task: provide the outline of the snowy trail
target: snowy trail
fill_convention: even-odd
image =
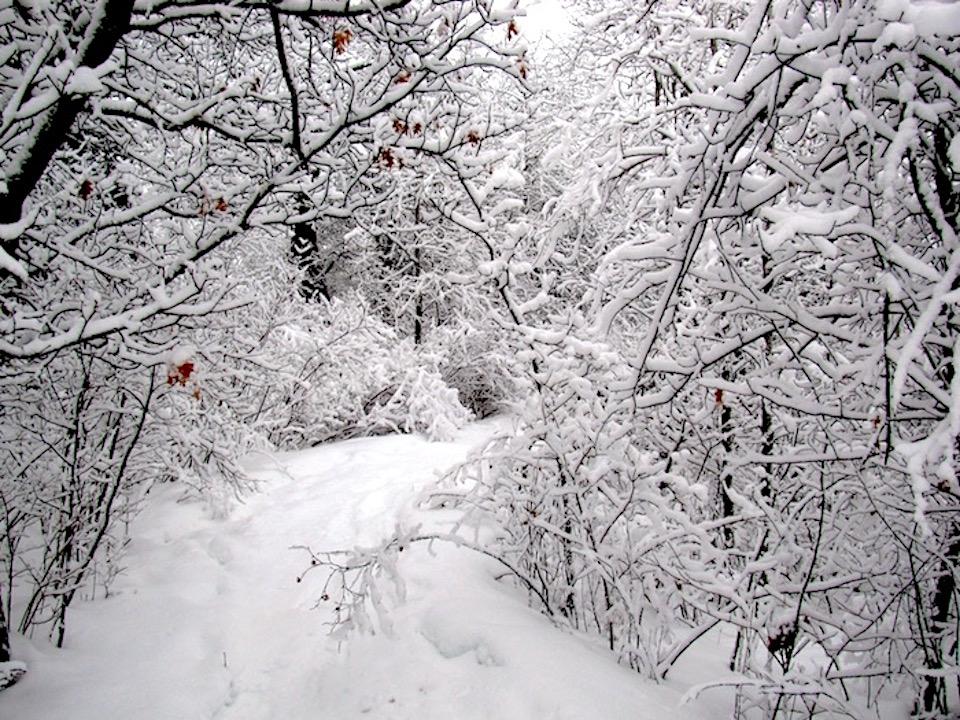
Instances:
[[[123,574],[109,599],[80,604],[73,610],[67,648],[61,651],[20,638],[13,649],[32,669],[18,685],[0,694],[0,720],[66,718],[81,720],[316,720],[326,718],[448,719],[453,718],[633,718],[686,717],[676,707],[678,690],[648,685],[581,641],[560,633],[525,606],[521,597],[495,581],[489,563],[464,550],[413,551],[404,559],[410,599],[392,613],[397,627],[391,636],[354,637],[340,653],[327,633],[328,610],[315,608],[320,576],[296,583],[306,564],[306,554],[289,549],[296,544],[328,549],[375,542],[393,529],[398,515],[422,487],[491,433],[492,424],[470,426],[454,443],[431,443],[409,436],[360,439],[306,451],[263,458],[254,469],[263,486],[224,520],[210,519],[199,506],[174,503],[174,488],[164,488],[136,523]]]

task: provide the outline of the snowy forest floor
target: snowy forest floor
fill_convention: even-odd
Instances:
[[[602,648],[560,631],[526,605],[522,594],[496,579],[497,567],[470,550],[420,547],[404,554],[400,568],[407,583],[407,601],[392,610],[393,633],[353,636],[340,646],[327,634],[332,608],[317,601],[324,574],[316,571],[297,583],[310,558],[290,546],[333,549],[375,543],[392,531],[400,513],[409,512],[416,493],[493,432],[500,420],[471,425],[452,443],[429,443],[413,435],[358,439],[250,462],[260,488],[222,518],[213,518],[200,504],[177,502],[180,490],[173,485],[156,488],[145,511],[135,522],[123,572],[106,598],[73,606],[66,649],[58,650],[39,640],[15,639],[15,656],[28,662],[31,672],[17,685],[0,694],[0,719],[132,720],[388,719],[478,718],[519,719],[719,718],[729,716],[729,708],[715,695],[678,707],[685,688],[722,668],[724,641],[708,637],[683,660],[668,684],[656,685],[615,664]]]

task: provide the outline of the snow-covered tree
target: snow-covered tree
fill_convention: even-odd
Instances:
[[[547,206],[569,228],[590,224],[596,260],[590,284],[571,306],[528,332],[539,394],[529,403],[527,436],[506,440],[470,474],[474,501],[507,530],[499,548],[542,608],[561,622],[602,635],[626,663],[660,677],[693,641],[721,621],[739,629],[732,666],[745,676],[737,682],[739,714],[874,713],[885,690],[909,687],[921,715],[947,712],[947,677],[957,665],[956,409],[959,401],[953,367],[958,339],[954,305],[960,259],[957,243],[957,11],[952,5],[841,2],[760,2],[746,8],[726,3],[606,4],[584,20],[578,62],[603,74],[566,120],[571,134],[547,159],[567,161],[565,186]]]
[[[277,374],[302,387],[306,366],[292,370],[260,347],[281,331],[258,299],[290,297],[254,281],[253,263],[280,269],[286,243],[324,224],[391,200],[397,186],[377,179],[395,170],[400,153],[433,155],[456,167],[464,120],[454,110],[471,103],[482,76],[499,73],[521,78],[508,30],[512,12],[484,0],[371,2],[136,2],[132,0],[74,0],[61,3],[0,4],[0,98],[4,109],[0,129],[0,359],[3,479],[0,484],[5,542],[0,602],[10,622],[15,585],[22,585],[19,629],[47,623],[61,640],[66,609],[110,544],[122,544],[112,530],[151,481],[174,476],[202,487],[219,475],[234,485],[241,480],[234,462],[240,451],[285,430],[263,412]],[[422,132],[401,151],[386,141],[382,130],[398,117],[422,114]],[[0,622],[0,663],[8,658],[5,622]]]

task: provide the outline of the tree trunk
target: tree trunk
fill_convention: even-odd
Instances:
[[[9,632],[7,621],[4,609],[4,604],[0,600],[0,663],[7,662],[11,660]],[[0,598],[2,598],[2,592],[0,592]]]
[[[423,316],[424,312],[423,303],[423,298],[419,286],[419,280],[421,273],[421,256],[420,247],[414,248],[415,275],[418,281],[415,299],[414,318],[414,344],[418,346],[421,345],[423,338]]]
[[[87,96],[62,94],[56,101],[53,106],[36,124],[25,140],[13,163],[14,171],[7,178],[5,191],[0,192],[0,223],[15,223],[21,219],[23,203],[36,186],[56,152],[63,144],[72,126],[89,101]],[[134,4],[133,0],[105,0],[99,20],[92,23],[78,48],[77,66],[96,67],[108,60],[122,37],[129,29]]]
[[[955,566],[960,556],[960,527],[954,527],[951,540],[945,557],[941,565],[941,573],[937,580],[932,602],[930,623],[932,651],[932,661],[928,663],[930,670],[937,671],[943,669],[943,635],[949,625],[950,612],[956,590]],[[947,713],[946,683],[944,677],[931,674],[926,681],[922,697],[922,709],[925,714]]]
[[[414,247],[413,252],[414,273],[416,280],[415,286],[416,290],[414,314],[414,344],[417,346],[421,345],[423,337],[423,316],[424,312],[420,281],[422,270],[421,248],[419,244]],[[415,208],[415,222],[418,227],[421,222],[421,213],[419,201]]]
[[[725,519],[733,516],[735,511],[733,500],[730,493],[732,486],[733,478],[729,468],[729,457],[733,450],[732,431],[732,410],[726,401],[725,403],[722,392],[715,396],[721,408],[720,419],[721,445],[724,452],[718,484],[718,489],[721,503],[720,517]],[[728,524],[723,527],[721,532],[722,546],[726,549],[732,549],[735,543],[733,526]],[[725,368],[721,373],[721,379],[730,380],[730,372]]]

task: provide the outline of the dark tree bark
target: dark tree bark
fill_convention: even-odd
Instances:
[[[321,261],[317,231],[310,223],[300,222],[293,226],[294,234],[291,240],[290,252],[296,262],[304,271],[300,292],[305,299],[311,302],[316,302],[323,298],[330,300],[330,294],[326,284],[325,271],[321,266]]]
[[[10,661],[11,659],[9,632],[7,621],[2,601],[0,604],[0,663]]]
[[[75,121],[87,104],[87,96],[65,95],[60,96],[42,120],[34,129],[18,152],[19,163],[17,168],[7,179],[6,192],[0,192],[0,223],[15,223],[21,219],[23,203],[34,189],[57,151],[63,146]],[[96,67],[107,61],[121,39],[129,29],[134,4],[133,0],[106,0],[99,22],[89,28],[79,48],[78,66]]]
[[[422,295],[418,289],[415,297],[414,316],[414,344],[418,346],[422,344],[423,336],[423,317],[424,311]],[[415,277],[419,278],[421,274],[421,250],[419,246],[414,249],[413,256]]]
[[[937,671],[943,669],[942,648],[942,636],[948,627],[957,587],[955,573],[956,562],[960,559],[960,527],[955,527],[945,558],[941,565],[941,573],[937,580],[932,601],[932,612],[930,620],[931,640],[933,645],[932,662],[928,663],[931,670]],[[922,698],[922,709],[925,714],[947,713],[947,689],[944,677],[930,674],[926,681]]]

